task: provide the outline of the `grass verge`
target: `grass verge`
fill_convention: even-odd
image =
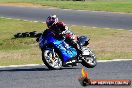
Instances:
[[[102,11],[117,12],[121,12],[132,13],[132,0],[86,0],[86,2],[78,1],[79,2],[71,1],[55,0],[0,0],[0,3],[14,3],[14,5],[15,5],[19,4],[20,5],[19,3],[24,3],[22,4],[21,5],[24,5],[25,2],[25,4],[28,3],[32,3],[33,5],[37,5],[46,6],[55,7],[65,9],[74,9],[85,10],[98,11]]]
[[[30,22],[20,21],[13,19],[8,19],[0,18],[0,65],[9,65],[28,64],[37,64],[42,63],[41,58],[41,53],[37,44],[34,38],[21,38],[15,39],[14,40],[13,35],[18,32],[39,31],[40,32],[46,29],[46,25],[45,25],[42,23],[36,23]],[[90,43],[91,48],[94,50],[97,55],[97,58],[100,59],[110,60],[111,59],[125,59],[132,58],[132,31],[126,30],[125,30],[105,29],[101,28],[83,27],[79,26],[70,26],[70,29],[78,35],[85,35],[90,37],[91,38]]]

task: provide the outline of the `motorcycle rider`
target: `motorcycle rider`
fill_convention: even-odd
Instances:
[[[65,38],[65,41],[77,50],[77,52],[81,52],[80,48],[77,42],[77,36],[70,31],[64,22],[59,21],[57,17],[55,16],[57,15],[50,15],[46,20],[46,22],[48,29],[46,29],[46,30],[44,33],[45,35],[46,31],[49,31],[49,30],[53,32],[54,36],[59,39],[61,38]]]

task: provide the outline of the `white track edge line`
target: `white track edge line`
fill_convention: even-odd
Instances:
[[[115,59],[113,60],[99,60],[96,62],[111,62],[124,61],[132,61],[132,59]]]
[[[40,66],[45,64],[26,64],[24,65],[14,65],[4,66],[0,66],[0,68],[12,68],[19,67],[23,67],[36,66]]]
[[[38,21],[34,21],[23,19],[14,18],[4,17],[0,17],[1,18],[8,19],[21,20],[27,22],[32,22],[36,23],[40,22],[41,23],[46,23],[44,22]]]
[[[13,68],[22,67],[26,67],[37,66],[41,66],[45,64],[27,64],[25,65],[14,65],[4,66],[0,66],[0,68]],[[102,63],[109,62],[115,62],[119,61],[117,62],[122,61],[132,61],[132,59],[116,59],[114,60],[98,60],[97,62],[101,63],[104,62]]]

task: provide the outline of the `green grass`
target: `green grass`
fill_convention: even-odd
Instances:
[[[0,17],[0,65],[4,65],[19,64],[28,64],[35,63],[33,64],[37,63],[35,64],[40,63],[42,63],[41,58],[41,53],[38,46],[37,47],[36,42],[34,38],[20,38],[16,39],[14,38],[14,34],[16,34],[18,32],[29,32],[35,30],[39,32],[42,32],[44,28],[44,26],[40,23],[37,24],[32,22],[28,22],[13,20],[1,19]]]
[[[30,22],[20,21],[13,19],[6,19],[0,18],[0,65],[5,65],[30,64],[38,64],[42,63],[41,56],[41,52],[39,49],[38,45],[35,40],[34,38],[21,38],[15,39],[13,35],[18,32],[38,31],[40,32],[46,29],[46,25],[45,25],[42,23],[36,23]],[[107,29],[99,28],[86,27],[76,26],[69,26],[72,31],[78,35],[85,35],[90,37],[90,45],[97,55],[97,58],[100,59],[110,60],[111,59],[125,59],[132,58],[132,31],[124,30]]]
[[[132,13],[132,0],[86,0],[86,2],[78,1],[79,2],[71,1],[55,0],[0,0],[0,3],[18,3],[16,2],[21,3],[31,3],[35,5],[38,4],[42,6],[47,6],[60,8],[65,9],[77,9],[84,10],[99,11],[104,11],[117,12],[121,12]]]

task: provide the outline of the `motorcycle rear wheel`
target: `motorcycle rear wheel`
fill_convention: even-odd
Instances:
[[[56,53],[55,51],[53,56],[53,51],[49,49],[47,50],[42,51],[42,60],[47,67],[52,70],[57,70],[61,69],[62,65],[62,61],[59,56],[57,52]]]

